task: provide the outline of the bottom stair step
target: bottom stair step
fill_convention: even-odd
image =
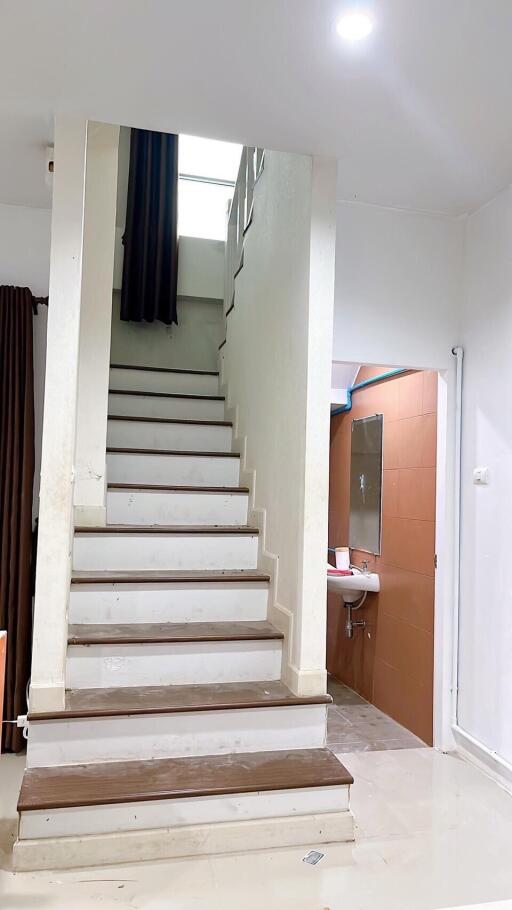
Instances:
[[[209,756],[136,762],[120,762],[27,770],[24,776],[18,804],[18,812],[92,806],[188,797],[207,797],[230,794],[288,789],[346,786],[353,783],[352,775],[327,748],[284,752],[266,752],[221,756]]]
[[[14,846],[13,860],[16,870],[68,868],[292,846],[354,841],[353,818],[349,808],[350,774],[328,749],[300,750],[138,762],[123,762],[26,771],[18,806],[21,815],[18,840]]]

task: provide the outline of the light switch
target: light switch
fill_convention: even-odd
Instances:
[[[473,472],[473,483],[476,485],[487,485],[489,482],[489,469],[486,467],[476,467]]]

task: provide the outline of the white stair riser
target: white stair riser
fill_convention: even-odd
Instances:
[[[66,869],[133,862],[162,860],[171,858],[239,853],[245,851],[349,842],[354,841],[354,823],[350,809],[337,812],[324,812],[316,814],[294,815],[292,819],[285,817],[271,817],[257,820],[233,821],[214,824],[192,825],[111,833],[81,837],[53,837],[17,840],[12,851],[15,871],[30,871],[48,869]]]
[[[109,395],[109,414],[118,415],[205,420],[224,420],[224,401],[215,399],[171,398],[123,394],[119,395],[112,391]]]
[[[66,686],[73,689],[107,687],[166,685],[187,685],[191,684],[277,680],[281,675],[282,640],[225,642],[190,642],[149,644],[68,646],[66,669]]]
[[[145,534],[129,533],[79,533],[75,535],[73,550],[73,569],[86,571],[163,570],[218,570],[255,569],[257,565],[258,535],[240,534],[230,534],[171,534],[149,533]]]
[[[193,797],[64,809],[30,811],[21,813],[19,839],[36,838],[45,838],[106,833],[227,822],[276,817],[293,817],[297,815],[349,811],[349,786],[329,786],[323,787],[235,794],[205,797]]]
[[[107,456],[107,475],[109,482],[126,483],[211,486],[235,486],[239,484],[240,466],[240,459],[231,457],[180,455],[156,455],[109,452]]]
[[[109,490],[107,494],[107,523],[112,524],[159,525],[247,525],[248,494],[236,493],[214,493],[208,492],[141,490]]]
[[[143,391],[184,394],[218,395],[219,379],[214,375],[203,375],[191,373],[169,373],[146,370],[135,370],[110,368],[110,387],[117,389]]]
[[[232,428],[229,426],[201,424],[187,424],[134,421],[126,420],[108,420],[107,445],[115,447],[143,448],[178,451],[230,452],[232,444]]]
[[[326,712],[324,705],[310,705],[252,709],[204,711],[170,714],[160,714],[44,721],[31,723],[27,762],[30,767],[131,760],[151,760],[164,758],[213,755],[314,748],[324,748]]]
[[[91,585],[72,585],[69,604],[69,623],[133,623],[186,622],[261,621],[267,619],[268,587],[267,583],[185,583],[130,585],[125,584]]]

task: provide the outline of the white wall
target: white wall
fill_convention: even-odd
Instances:
[[[8,284],[30,288],[34,296],[47,296],[49,283],[50,239],[51,210],[0,204],[0,284]]]
[[[486,206],[468,218],[466,228],[465,293],[462,326],[462,341],[465,351],[464,368],[462,460],[462,519],[459,702],[459,726],[512,765],[512,588],[509,562],[512,549],[512,414],[510,403],[512,328],[512,187]],[[489,486],[473,486],[472,473],[476,466],[488,466],[490,474]]]
[[[360,204],[339,202],[337,206],[336,272],[333,360],[359,363],[434,368],[451,367],[451,349],[458,339],[463,253],[463,221]]]
[[[217,370],[217,360],[218,348],[224,336],[224,330],[222,314],[222,302],[196,298],[178,298],[178,326],[167,326],[160,322],[148,323],[123,322],[120,318],[120,291],[114,291],[113,300],[111,342],[111,363],[141,365],[182,369]]]
[[[267,152],[263,174],[255,188],[253,222],[244,241],[244,267],[236,279],[235,308],[227,319],[227,342],[221,353],[223,381],[235,422],[236,440],[243,452],[243,466],[253,494],[253,517],[263,530],[263,565],[270,569],[274,582],[274,605],[270,616],[287,634],[289,651],[284,671],[287,682],[296,692],[321,692],[325,684],[325,630],[329,412],[332,312],[334,291],[335,165],[307,157]]]

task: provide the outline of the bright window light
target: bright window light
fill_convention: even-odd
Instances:
[[[179,235],[225,240],[228,202],[232,199],[240,161],[242,146],[234,144],[180,134],[179,139],[178,229]]]
[[[354,12],[343,15],[338,22],[336,27],[339,35],[346,40],[352,42],[361,40],[367,37],[373,29],[373,21],[367,14]]]

